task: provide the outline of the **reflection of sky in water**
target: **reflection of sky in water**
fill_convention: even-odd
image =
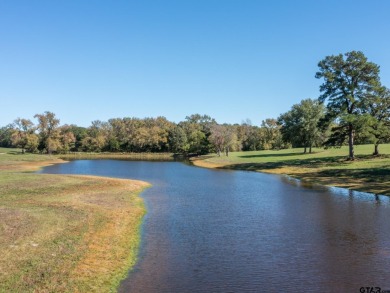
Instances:
[[[389,198],[360,192],[353,192],[343,189],[304,184],[294,178],[252,172],[213,170],[193,167],[180,163],[109,161],[75,161],[45,168],[43,172],[89,174],[146,180],[154,185],[142,194],[149,209],[143,227],[142,245],[139,261],[133,273],[122,284],[120,292],[258,292],[259,288],[273,292],[309,291],[318,292],[354,292],[362,286],[373,284],[390,289],[390,249],[390,221]]]

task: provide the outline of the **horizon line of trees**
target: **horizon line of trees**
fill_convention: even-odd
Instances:
[[[34,124],[30,119],[18,118],[12,123],[0,128],[0,147],[16,147],[21,148],[22,152],[43,153],[99,152],[168,152],[182,154],[206,154],[211,152],[224,153],[228,156],[229,151],[276,149],[289,147],[282,140],[280,129],[276,119],[265,119],[260,126],[254,126],[249,119],[240,124],[218,124],[214,119],[207,115],[194,114],[186,117],[184,121],[177,123],[172,122],[161,116],[156,118],[114,118],[107,121],[94,120],[89,127],[82,127],[75,125],[60,125],[60,121],[54,113],[47,111],[42,114],[37,114],[33,117],[38,121]]]
[[[343,54],[327,56],[318,63],[319,70],[314,77],[324,80],[320,88],[321,96],[317,99],[305,99],[292,106],[290,110],[280,115],[277,119],[271,118],[263,120],[260,126],[253,125],[248,119],[240,124],[218,124],[214,119],[207,115],[194,114],[186,117],[184,121],[174,123],[161,116],[156,118],[115,118],[105,121],[94,120],[88,128],[75,125],[60,125],[60,121],[53,113],[48,111],[34,116],[37,120],[36,125],[30,119],[18,118],[12,123],[0,129],[0,146],[21,148],[23,152],[59,153],[78,152],[168,152],[184,154],[204,154],[215,152],[220,156],[223,152],[227,157],[230,151],[248,151],[278,149],[294,147],[302,147],[305,153],[315,147],[339,147],[343,145],[349,145],[348,159],[354,160],[354,144],[359,143],[374,143],[374,155],[379,155],[379,144],[390,142],[390,90],[381,84],[379,76],[379,66],[367,60],[363,53],[358,51],[353,51]]]

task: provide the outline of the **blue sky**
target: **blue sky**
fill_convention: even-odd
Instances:
[[[356,0],[336,1],[252,1],[224,0],[148,1],[90,1],[72,0],[44,1],[0,0],[0,126],[4,126],[18,117],[33,119],[33,115],[48,110],[55,113],[62,123],[89,126],[91,121],[120,117],[149,117],[164,116],[169,120],[177,122],[194,113],[208,114],[221,123],[239,123],[248,118],[257,126],[265,118],[275,118],[304,98],[318,98],[320,81],[314,78],[318,62],[326,56],[357,50],[363,51],[369,60],[381,66],[381,81],[390,88],[390,0],[360,1]]]

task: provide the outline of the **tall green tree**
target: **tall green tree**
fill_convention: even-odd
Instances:
[[[187,138],[188,148],[188,152],[194,154],[199,154],[208,153],[208,151],[205,151],[207,145],[207,149],[209,149],[208,145],[209,145],[206,135],[199,124],[187,121],[183,121],[179,123],[179,127],[183,129],[185,133]]]
[[[72,132],[75,138],[75,141],[73,147],[70,148],[71,151],[82,151],[82,142],[84,138],[88,136],[87,129],[88,128],[78,126],[73,124],[69,126],[69,131]]]
[[[186,134],[188,140],[189,148],[189,153],[204,154],[208,153],[212,150],[212,146],[208,139],[211,134],[211,129],[212,125],[216,124],[216,120],[207,115],[193,114],[194,115],[187,116],[184,121],[179,123],[180,127],[182,127]]]
[[[125,145],[128,140],[127,138],[127,134],[125,124],[123,119],[119,118],[115,118],[113,119],[109,119],[108,122],[110,131],[109,133],[108,146],[108,150],[111,151],[122,151],[126,149],[126,145]]]
[[[11,147],[12,145],[12,135],[15,129],[13,124],[7,124],[9,125],[0,128],[0,146],[3,147]]]
[[[189,145],[186,133],[184,129],[178,125],[174,126],[169,132],[168,141],[169,141],[170,151],[174,153],[186,154],[189,150]]]
[[[320,143],[322,136],[322,130],[318,127],[319,121],[325,116],[325,107],[318,100],[306,99],[292,106],[291,110],[281,115],[278,119],[279,124],[282,125],[281,132],[284,140],[292,143],[293,147],[304,147],[304,153],[306,153],[308,147],[310,154],[312,150],[312,146]]]
[[[353,51],[343,54],[327,56],[318,63],[319,70],[314,77],[320,79],[324,79],[324,83],[320,86],[321,95],[318,99],[322,102],[327,102],[327,108],[330,114],[327,116],[334,119],[339,118],[344,123],[340,126],[345,128],[348,139],[349,151],[349,159],[354,161],[354,140],[356,125],[360,123],[360,116],[362,112],[364,100],[368,95],[373,94],[376,88],[380,85],[379,70],[379,66],[371,62],[369,62],[363,53],[358,51]]]
[[[374,150],[373,155],[379,155],[379,144],[390,141],[390,90],[385,87],[379,87],[377,91],[373,95],[369,95],[364,102],[364,113],[369,114],[370,118],[368,122],[368,129],[367,131],[371,139],[374,144]]]

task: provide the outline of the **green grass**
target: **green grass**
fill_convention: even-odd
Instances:
[[[274,151],[235,152],[229,153],[229,157],[212,155],[204,156],[199,159],[194,161],[194,164],[206,167],[256,171],[280,174],[286,174],[303,180],[307,182],[318,183],[326,185],[336,186],[380,194],[390,195],[390,144],[380,145],[381,156],[372,156],[374,148],[373,145],[361,145],[355,146],[356,161],[347,161],[348,148],[344,147],[337,149],[313,149],[313,154],[303,154],[303,149],[293,149]]]
[[[22,162],[26,161],[31,162],[35,162],[46,161],[56,159],[56,157],[47,155],[34,154],[28,153],[22,154],[22,152],[20,149],[12,148],[1,148],[0,146],[0,161],[1,163],[5,162],[9,162],[13,164],[17,162]]]
[[[142,199],[137,195],[149,184],[137,181],[87,176],[36,174],[29,172],[45,165],[60,161],[54,157],[40,155],[22,154],[16,149],[0,149],[0,242],[0,292],[114,292],[128,270],[136,261],[139,242],[139,227],[145,212]]]

